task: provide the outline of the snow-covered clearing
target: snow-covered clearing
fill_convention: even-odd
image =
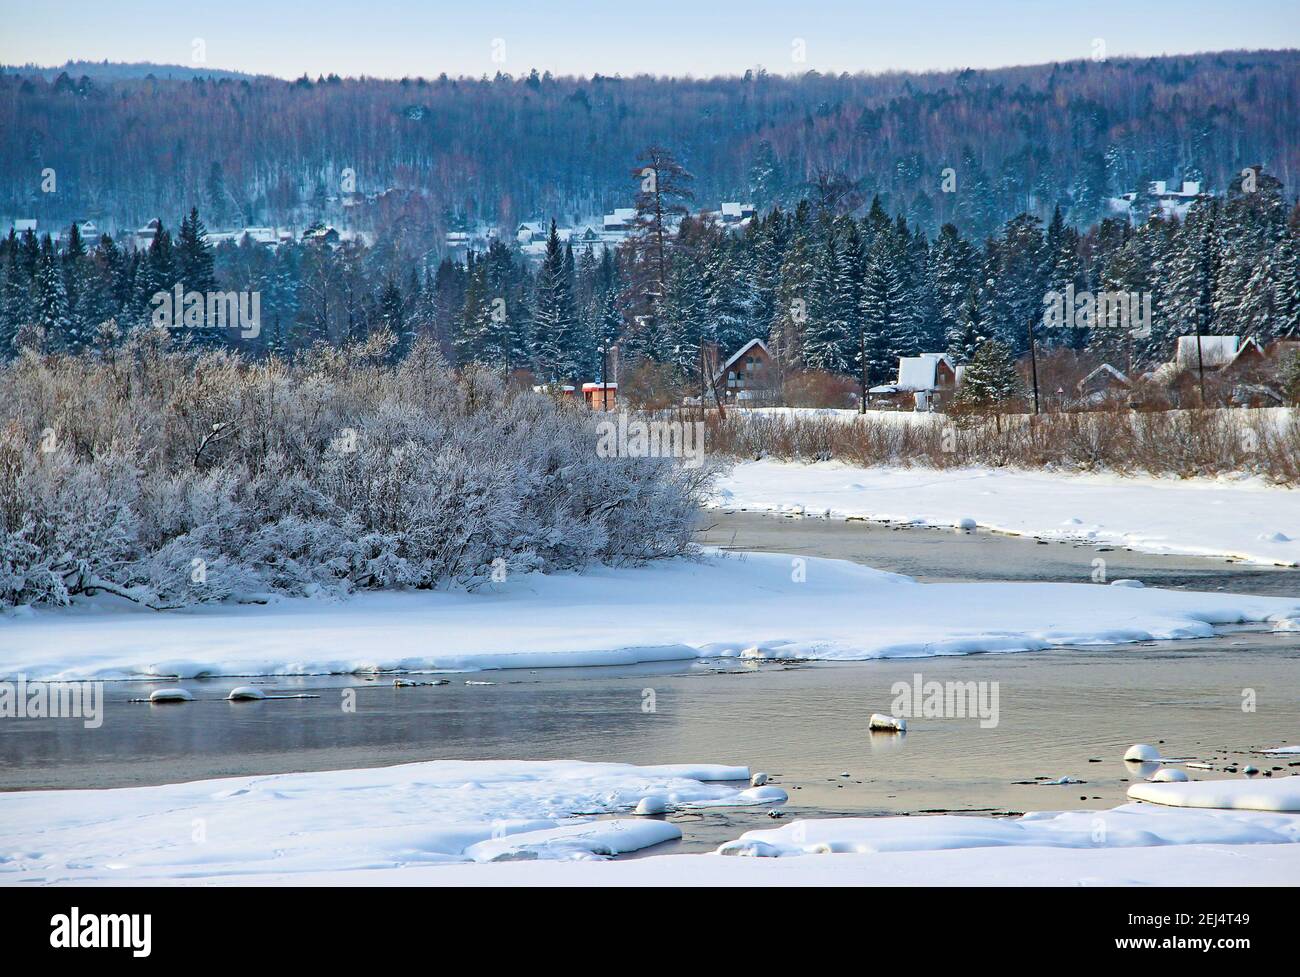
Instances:
[[[488,884],[514,882],[561,884],[820,884],[882,882],[894,884],[1227,884],[1300,882],[1300,815],[1192,810],[1133,803],[1107,811],[1043,812],[1012,819],[934,816],[799,820],[743,835],[712,854],[653,856],[617,863],[602,859],[681,837],[672,822],[630,815],[639,801],[654,797],[671,810],[737,803],[749,769],[702,764],[653,767],[569,761],[435,761],[382,768],[225,779],[161,786],[92,791],[49,791],[0,793],[0,884]]]
[[[674,559],[636,568],[597,568],[585,573],[527,574],[482,592],[366,593],[341,602],[286,599],[270,606],[196,607],[170,612],[81,608],[35,611],[0,619],[0,679],[49,680],[350,673],[374,670],[421,671],[614,664],[713,657],[853,660],[1032,650],[1067,644],[1099,644],[1210,636],[1214,625],[1268,621],[1289,629],[1300,619],[1300,600],[1078,584],[1022,583],[919,584],[909,578],[842,561],[768,554],[710,554],[700,560]]]
[[[1126,547],[1143,552],[1235,558],[1263,564],[1300,565],[1300,491],[1269,486],[1258,480],[1183,480],[992,469],[858,468],[835,462],[809,464],[764,461],[740,463],[717,483],[712,504],[725,509],[787,512],[959,528],[967,519],[984,528],[1043,539],[1064,539]]]

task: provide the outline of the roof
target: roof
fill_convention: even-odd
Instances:
[[[738,202],[722,202],[720,206],[720,212],[725,217],[734,217],[738,218],[742,217],[747,213],[752,213],[755,209],[753,204],[749,204]]]
[[[1198,357],[1198,336],[1178,336],[1176,351],[1175,362],[1178,367],[1196,369],[1202,362],[1205,367],[1218,368],[1227,365],[1237,357],[1242,338],[1238,336],[1199,336],[1200,352]]]
[[[616,382],[611,382],[603,384],[596,382],[587,382],[582,385],[582,389],[585,391],[590,390],[598,390],[602,389],[602,386],[607,389],[617,389],[618,385]]]
[[[1107,363],[1103,363],[1085,376],[1077,385],[1077,389],[1082,390],[1092,379],[1100,374],[1106,375],[1125,386],[1131,386],[1131,380],[1121,371]]]
[[[602,227],[626,225],[634,220],[637,212],[635,208],[615,208],[611,213],[603,216]]]
[[[1217,369],[1233,364],[1247,354],[1253,352],[1262,356],[1267,355],[1262,345],[1253,337],[1225,336],[1204,336],[1200,337],[1201,355],[1205,367]],[[1197,352],[1197,336],[1179,336],[1175,360],[1176,367],[1183,369],[1197,369],[1199,364]]]
[[[899,391],[929,391],[937,388],[937,367],[940,362],[946,362],[951,370],[952,365],[944,353],[923,353],[915,357],[899,357],[898,379],[894,385]]]
[[[756,345],[762,349],[764,353],[770,357],[770,351],[766,345],[761,339],[756,338],[751,340],[743,346],[726,361],[720,368],[714,378],[716,379],[721,376],[746,353]]]

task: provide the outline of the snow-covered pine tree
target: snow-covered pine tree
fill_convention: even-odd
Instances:
[[[802,368],[804,331],[807,323],[815,269],[814,263],[815,245],[810,206],[804,199],[796,209],[790,223],[786,247],[780,268],[773,322],[769,333],[770,347],[778,363],[778,368],[783,374]]]
[[[911,313],[906,304],[907,299],[900,273],[896,239],[889,233],[880,233],[867,255],[861,303],[862,324],[865,335],[868,384],[884,383],[895,375],[898,355],[914,355],[914,352],[902,352],[915,344]],[[858,361],[856,369],[861,370],[862,364]]]
[[[1022,395],[1023,386],[1010,350],[1005,344],[997,340],[989,340],[980,344],[971,360],[963,372],[962,381],[953,402],[960,408],[979,412],[995,410]]]
[[[852,368],[854,348],[850,331],[849,308],[844,304],[851,293],[851,281],[837,241],[837,233],[828,221],[821,221],[823,235],[816,255],[803,340],[803,358],[805,365],[813,369],[837,373],[849,373]]]
[[[546,251],[536,279],[532,326],[532,352],[538,375],[550,383],[574,378],[576,347],[575,325],[576,315],[569,285],[570,265],[559,239],[556,223],[552,218]]]
[[[80,336],[76,335],[70,313],[63,275],[50,236],[46,234],[42,241],[39,259],[33,284],[34,296],[34,324],[42,329],[48,349],[61,351],[75,351],[82,345]]]
[[[946,348],[949,356],[956,364],[969,364],[978,348],[987,338],[987,330],[981,318],[981,305],[976,284],[973,282],[968,285],[964,301],[958,313],[957,325]]]
[[[975,266],[975,251],[961,236],[955,225],[948,223],[941,228],[931,251],[930,267],[935,295],[936,313],[943,331],[942,346],[951,351],[960,345],[965,332],[962,320],[962,312],[970,298]]]

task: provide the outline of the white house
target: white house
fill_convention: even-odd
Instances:
[[[143,250],[149,248],[153,242],[162,226],[162,222],[158,217],[150,220],[147,224],[137,230],[134,236],[136,248]]]
[[[957,386],[957,371],[945,353],[922,353],[913,357],[900,357],[896,382],[871,388],[867,393],[882,399],[900,402],[906,398],[902,395],[911,395],[916,411],[930,411],[942,409]]]
[[[1197,335],[1178,337],[1174,363],[1179,370],[1196,370],[1202,365],[1207,369],[1220,369],[1234,363],[1243,356],[1264,352],[1253,337],[1206,335],[1199,336],[1199,353]]]
[[[603,216],[602,227],[603,231],[627,231],[633,228],[637,212],[635,208],[615,208],[613,212]]]
[[[756,214],[756,207],[752,204],[736,202],[723,202],[720,206],[720,216],[723,223],[729,224],[738,223],[753,218]]]

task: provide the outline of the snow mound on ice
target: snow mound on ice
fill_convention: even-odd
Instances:
[[[582,822],[520,833],[476,843],[465,849],[465,855],[477,862],[489,862],[530,859],[590,859],[626,853],[682,837],[681,830],[669,822],[622,819],[611,819]]]
[[[1181,811],[1130,804],[1107,811],[1037,812],[1017,818],[991,818],[952,815],[796,820],[777,828],[750,831],[718,848],[717,854],[780,857],[814,854],[912,852],[992,847],[1023,846],[1058,848],[1121,848],[1160,845],[1282,843],[1300,843],[1300,819],[1284,815],[1223,811]],[[1189,785],[1141,785],[1171,787]]]
[[[1136,744],[1128,748],[1123,757],[1125,761],[1149,762],[1154,761],[1158,761],[1161,759],[1159,751],[1153,746],[1146,744]]]
[[[260,700],[265,699],[267,695],[261,690],[251,686],[240,686],[231,690],[226,698],[230,701],[237,701]]]
[[[189,691],[181,688],[164,688],[155,690],[150,695],[148,700],[152,703],[173,703],[193,701],[194,697]]]
[[[1173,807],[1276,812],[1300,812],[1300,777],[1279,777],[1266,780],[1226,780],[1177,783],[1143,783],[1130,785],[1127,793],[1130,798]]]

